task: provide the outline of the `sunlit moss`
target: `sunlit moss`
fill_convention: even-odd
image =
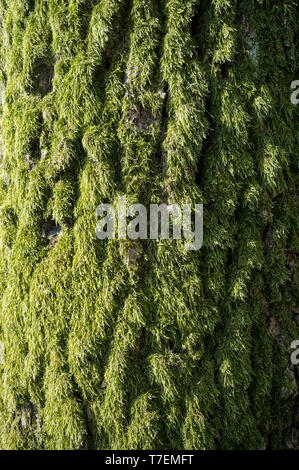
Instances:
[[[239,449],[284,448],[288,433],[298,425],[298,390],[290,363],[290,343],[299,336],[296,300],[298,233],[298,208],[296,197],[298,166],[298,108],[290,103],[290,83],[296,79],[295,59],[298,49],[297,1],[291,0],[162,0],[0,0],[0,448],[11,449]],[[116,204],[119,196],[126,194],[131,202],[204,203],[204,247],[198,252],[185,252],[182,242],[172,241],[100,241],[95,236],[95,208],[102,203]],[[131,250],[138,250],[137,258],[129,260]]]

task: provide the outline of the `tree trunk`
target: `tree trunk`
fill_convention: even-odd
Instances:
[[[298,50],[298,3],[293,0],[109,0],[0,0],[0,297],[0,448],[5,449],[270,449],[299,448],[298,367],[291,359],[293,342],[299,339],[296,277],[298,241],[298,206],[296,196],[298,161],[298,107],[292,96],[291,83],[299,77],[295,56]],[[96,207],[103,203],[117,204],[118,198],[125,195],[129,203],[204,204],[204,241],[201,250],[187,251],[183,240],[99,240],[96,236]]]

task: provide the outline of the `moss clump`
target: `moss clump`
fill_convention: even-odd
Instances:
[[[14,449],[274,449],[298,447],[295,430],[299,427],[297,371],[290,363],[290,343],[299,337],[296,303],[298,299],[298,205],[296,195],[298,167],[298,108],[290,102],[290,85],[296,78],[296,56],[298,49],[297,1],[291,0],[184,0],[35,0],[0,0],[0,448]],[[186,252],[179,241],[99,241],[95,235],[97,205],[108,202],[115,204],[124,193],[132,203],[205,203],[204,244],[200,252]]]

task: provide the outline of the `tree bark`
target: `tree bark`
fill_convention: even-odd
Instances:
[[[296,61],[298,50],[298,1],[291,0],[56,0],[0,0],[0,436],[1,449],[264,449],[299,448],[298,365],[291,363],[292,342],[299,340],[298,279],[298,201],[296,193],[298,174],[298,106],[291,101],[291,83],[299,77]],[[97,206],[103,203],[115,204],[124,194],[130,203],[204,204],[204,244],[200,250],[187,252],[181,240],[98,240],[95,234]]]

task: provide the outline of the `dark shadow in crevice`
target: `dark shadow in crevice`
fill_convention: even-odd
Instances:
[[[52,82],[54,74],[54,69],[53,65],[48,63],[39,61],[35,65],[31,75],[31,84],[26,91],[34,95],[40,95],[42,98],[52,91],[53,87],[52,86]]]
[[[227,260],[226,264],[228,268],[229,267],[232,265],[233,261],[233,253],[232,248],[228,248],[227,253]]]
[[[112,59],[111,54],[109,54],[105,52],[102,59],[101,63],[95,67],[93,75],[93,85],[95,93],[98,99],[102,99],[104,92],[105,94],[106,77],[109,72],[111,68],[112,63]]]
[[[61,232],[62,234],[62,227],[58,224],[52,219],[48,219],[45,223],[43,229],[43,236],[49,240],[50,238],[58,236]]]
[[[198,54],[202,53],[201,52],[200,41],[200,34],[202,21],[203,13],[203,7],[200,3],[200,5],[198,5],[194,15],[192,19],[191,26],[191,35]]]
[[[210,121],[210,125],[208,133],[202,143],[202,147],[200,153],[197,165],[197,168],[195,176],[195,182],[197,186],[203,189],[204,183],[203,178],[204,180],[204,172],[206,161],[206,157],[213,143],[215,137],[216,129],[215,123],[211,119],[211,113],[212,101],[210,94],[207,100],[205,108],[207,117]]]
[[[25,11],[27,16],[32,12],[33,12],[35,8],[36,0],[27,0],[25,6]]]
[[[41,157],[40,141],[40,137],[39,135],[31,142],[29,154],[30,155],[29,164],[29,169],[32,170],[34,166],[35,163],[39,161]]]

